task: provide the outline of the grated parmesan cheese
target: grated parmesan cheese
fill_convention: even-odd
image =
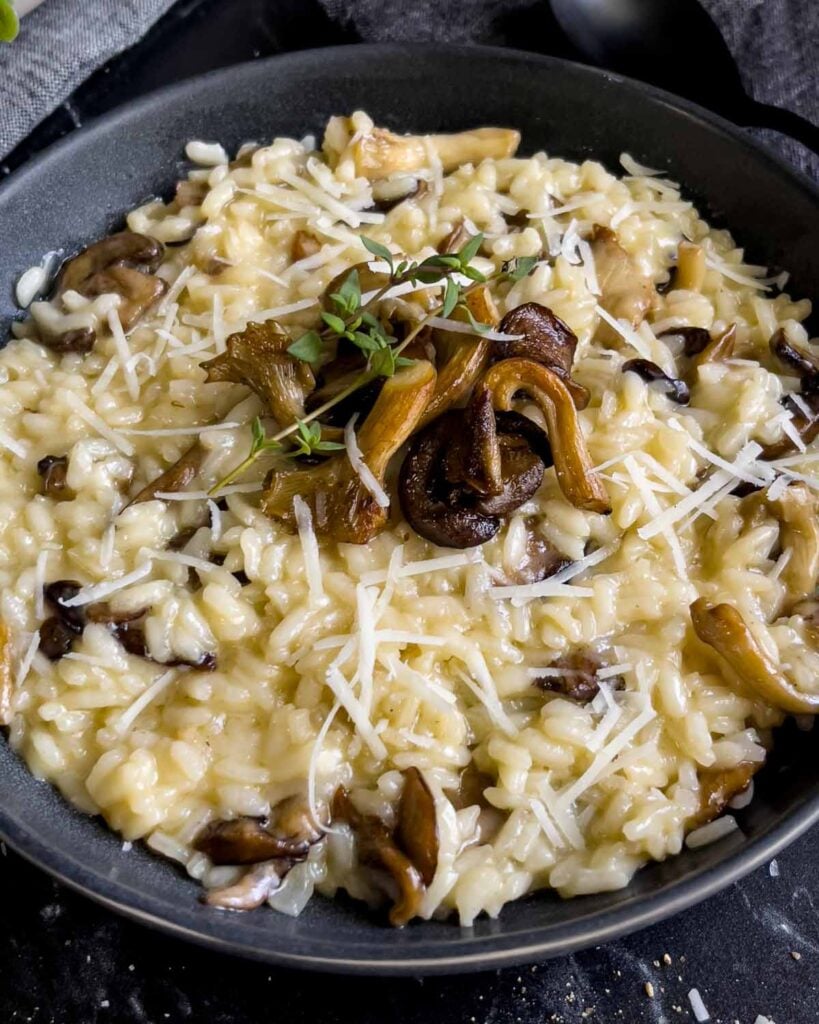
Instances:
[[[132,436],[152,436],[163,437],[199,435],[205,433],[221,430],[238,429],[244,425],[238,421],[226,421],[221,423],[190,427],[145,429],[137,428],[123,428],[122,432]]]
[[[15,679],[14,689],[18,691],[23,684],[30,670],[33,663],[39,647],[40,637],[40,633],[38,629],[32,635],[21,659]]]
[[[64,395],[65,400],[77,414],[82,419],[126,456],[132,456],[135,448],[117,431],[112,428],[83,401],[75,392],[65,390]]]
[[[629,455],[624,460],[624,465],[643,502],[645,509],[654,519],[661,514],[662,509],[656,497],[646,476],[638,465],[634,457]],[[671,552],[678,575],[684,579],[688,579],[686,562],[679,538],[670,524],[661,531]]]
[[[468,551],[436,558],[407,563],[397,568],[394,574],[395,578],[403,578],[456,568],[483,561],[479,549],[475,548]],[[366,585],[379,584],[385,582],[387,578],[387,570],[375,570],[364,574],[360,578],[360,582]]]
[[[390,504],[390,498],[364,460],[362,452],[358,445],[354,427],[359,414],[355,412],[346,425],[344,431],[344,437],[348,458],[353,469],[366,489],[372,496],[381,508],[388,508]]]
[[[108,313],[107,320],[116,351],[119,364],[122,369],[129,395],[134,402],[138,400],[140,391],[139,384],[131,359],[131,355],[123,328],[117,310],[112,308]]]
[[[640,356],[646,359],[651,359],[651,354],[641,336],[624,320],[614,319],[601,305],[595,304],[595,313],[628,343],[637,351]]]
[[[176,668],[171,668],[154,680],[119,717],[113,728],[121,737],[129,730],[139,716],[164,690],[168,688],[178,674]]]
[[[148,559],[131,572],[114,580],[91,585],[82,588],[74,597],[66,599],[61,603],[66,607],[72,607],[86,605],[103,599],[143,579],[151,573],[152,562]]]
[[[299,539],[301,544],[304,562],[311,602],[315,603],[323,600],[324,594],[318,544],[316,535],[313,527],[312,514],[309,507],[300,496],[296,495],[293,500],[294,515],[296,520]]]
[[[22,442],[13,438],[3,431],[0,431],[0,446],[8,450],[14,455],[21,459],[26,459],[28,456],[28,447]]]
[[[695,490],[676,504],[665,509],[653,522],[638,528],[637,533],[643,539],[649,539],[680,520],[696,509],[701,508],[705,500],[735,479],[737,471],[743,469],[751,463],[763,449],[755,442],[748,442],[739,452],[732,463],[727,464],[729,469],[718,469]]]
[[[380,761],[387,758],[387,749],[373,727],[364,709],[354,693],[352,687],[336,664],[331,664],[326,672],[325,679],[328,685],[335,695],[338,702],[344,709],[374,756]]]
[[[426,323],[430,326],[455,333],[477,336],[489,340],[502,341],[515,341],[521,339],[524,335],[518,334],[508,334],[490,329],[484,330],[477,330],[469,323],[437,316],[433,316],[426,319]]]

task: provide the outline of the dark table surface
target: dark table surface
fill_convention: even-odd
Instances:
[[[671,1024],[693,1020],[688,991],[697,988],[715,1023],[753,1024],[761,1014],[780,1024],[813,1024],[819,1020],[819,886],[816,830],[801,839],[774,862],[709,901],[665,923],[612,944],[537,965],[470,976],[408,980],[337,978],[320,980],[305,974],[238,961],[194,948],[121,919],[55,883],[10,852],[0,850],[0,889],[5,895],[0,928],[0,1020],[36,1024],[158,1024],[190,1021],[217,1024],[286,1021],[290,1024],[574,1024]],[[83,122],[150,89],[215,67],[293,49],[356,41],[353,31],[331,24],[315,0],[181,0],[138,45],[98,72],[0,165],[0,173],[11,172],[51,142]],[[486,41],[532,49],[532,39],[545,40],[550,53],[573,57],[540,2],[493,27]]]

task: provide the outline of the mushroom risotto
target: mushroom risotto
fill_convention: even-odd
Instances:
[[[517,157],[518,132],[491,127],[449,136],[396,136],[359,113],[330,120],[320,149],[312,138],[243,146],[232,161],[218,144],[190,142],[191,171],[168,202],[153,201],[129,214],[126,229],[64,260],[53,282],[47,260],[21,277],[17,299],[30,310],[0,354],[0,720],[34,774],[122,834],[182,863],[214,907],[300,912],[315,890],[388,906],[391,923],[455,914],[466,925],[537,888],[569,896],[625,887],[639,866],[738,831],[730,808],[743,806],[782,719],[819,710],[819,527],[812,465],[819,457],[819,365],[802,324],[811,306],[784,293],[787,277],[747,263],[729,233],[708,226],[674,183],[623,155],[624,175],[542,154]]]

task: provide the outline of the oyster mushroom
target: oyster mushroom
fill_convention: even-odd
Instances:
[[[542,433],[531,420],[531,427],[522,428],[517,415],[514,420],[498,420],[491,405],[491,396],[476,395],[468,412],[451,411],[440,417],[414,437],[399,475],[399,494],[403,513],[414,530],[422,536],[442,546],[463,548],[480,545],[492,538],[500,528],[502,516],[520,506],[534,494],[542,481],[545,463],[520,430]],[[544,437],[538,446],[551,462],[548,440]]]
[[[736,341],[736,324],[731,324],[720,334],[715,338],[711,338],[706,346],[692,356],[690,369],[693,373],[700,366],[710,362],[719,362],[733,357]]]
[[[321,250],[322,244],[320,240],[311,232],[300,229],[296,231],[291,244],[291,262],[298,262],[317,253]]]
[[[713,771],[706,770],[699,772],[700,804],[697,810],[686,822],[687,829],[692,830],[700,827],[717,818],[726,808],[731,800],[746,790],[754,775],[762,766],[762,762],[748,762],[744,761],[732,768]]]
[[[68,456],[60,456],[48,455],[38,461],[36,469],[42,480],[43,494],[59,500],[73,497],[73,493],[68,487],[66,481],[68,469]]]
[[[509,410],[518,392],[525,392],[538,404],[546,421],[558,482],[566,498],[576,507],[589,511],[607,513],[612,510],[601,480],[594,472],[571,394],[559,375],[552,370],[528,359],[510,358],[497,363],[489,369],[476,388],[476,394],[483,390],[490,392],[494,409]]]
[[[420,136],[398,135],[382,128],[375,127],[361,136],[352,135],[342,156],[352,156],[356,174],[373,181],[399,174],[411,174],[427,167],[430,162],[430,151],[438,158],[445,173],[465,163],[477,163],[485,159],[503,159],[513,156],[520,142],[520,133],[514,130],[488,127],[455,134]],[[340,119],[332,118],[328,126],[328,135],[338,130]]]
[[[200,467],[205,456],[205,448],[197,441],[171,466],[151,482],[141,489],[129,502],[128,506],[155,499],[157,494],[183,491],[194,479]]]
[[[789,606],[813,596],[819,576],[819,501],[805,484],[796,483],[790,485],[778,499],[765,501],[780,523],[780,544],[783,550],[791,550],[792,556],[780,575],[786,589],[786,601]]]
[[[704,248],[685,239],[678,244],[677,263],[673,283],[675,289],[695,291],[700,292],[703,286],[706,272],[705,253]]]
[[[13,716],[14,684],[12,669],[12,651],[11,634],[5,622],[0,619],[0,726],[6,726],[10,724]]]
[[[293,862],[287,859],[274,859],[256,865],[247,870],[238,881],[231,885],[211,889],[205,894],[204,901],[210,906],[220,909],[239,911],[247,911],[259,908],[280,885],[284,877],[292,866]]]
[[[444,412],[461,402],[470,392],[489,360],[492,343],[478,336],[471,336],[435,328],[433,332],[433,342],[436,353],[437,375],[435,389],[421,420],[421,427],[430,423]],[[500,316],[488,288],[484,286],[467,293],[465,301],[469,313],[476,322],[493,327],[497,326]],[[452,319],[468,322],[467,312],[459,308],[454,311]]]
[[[633,327],[637,327],[644,319],[656,300],[656,290],[652,279],[641,272],[632,256],[624,249],[615,233],[607,227],[596,225],[591,237],[591,246],[600,292],[600,305],[615,319],[624,320]],[[598,329],[599,337],[606,343],[611,344],[619,342],[619,336],[610,325],[602,323]]]
[[[622,367],[622,372],[634,372],[648,384],[657,384],[662,391],[673,401],[678,404],[687,405],[690,400],[690,392],[688,386],[683,380],[670,377],[656,364],[646,359],[639,358],[626,361]]]
[[[356,836],[358,856],[362,864],[386,870],[392,878],[397,888],[397,897],[389,913],[390,922],[396,927],[402,927],[419,912],[425,891],[425,885],[420,871],[398,846],[394,836],[381,819],[374,816],[361,814],[353,804],[346,790],[342,787],[335,792],[332,803],[332,820],[347,822]]]
[[[811,694],[800,690],[782,674],[756,640],[736,608],[726,602],[710,606],[705,598],[700,597],[689,607],[695,632],[702,642],[713,648],[722,664],[731,670],[725,681],[744,696],[749,689],[754,696],[791,714],[819,714],[819,694]]]
[[[559,694],[582,704],[588,703],[596,697],[600,689],[599,672],[606,664],[599,653],[589,648],[583,648],[571,652],[550,663],[549,669],[558,671],[560,675],[545,675],[534,680],[534,685],[547,692]],[[606,681],[617,690],[623,687],[623,678],[618,676]]]
[[[700,353],[711,343],[712,339],[709,331],[703,328],[688,326],[666,329],[658,335],[659,338],[674,337],[680,337],[683,341],[683,354],[689,358]]]
[[[269,320],[262,323],[249,323],[244,330],[228,336],[226,351],[201,365],[207,372],[206,383],[225,382],[243,384],[255,391],[267,405],[274,418],[282,425],[304,417],[304,396],[313,389],[315,381],[309,365],[289,354],[286,349],[291,343],[291,338],[274,320]]]
[[[814,355],[790,343],[784,330],[780,328],[771,338],[769,344],[772,354],[778,359],[794,370],[800,378],[800,390],[812,414],[808,416],[801,407],[797,409],[792,419],[792,423],[805,445],[811,443],[819,433],[819,361]],[[779,441],[764,446],[760,457],[768,460],[777,458],[795,449],[796,445],[792,437],[784,434]]]
[[[399,804],[396,840],[420,873],[423,882],[427,887],[432,883],[437,869],[439,849],[439,838],[435,802],[432,792],[419,769],[411,767],[404,771],[404,784]]]
[[[206,854],[215,865],[255,864],[279,858],[304,859],[311,846],[322,837],[323,831],[315,826],[309,806],[301,796],[295,796],[286,799],[277,805],[267,820],[247,817],[211,822],[197,835],[193,845],[195,849]]]
[[[107,237],[87,247],[63,264],[57,282],[57,294],[72,290],[85,294],[84,288],[95,275],[116,265],[138,267],[148,273],[153,273],[161,263],[164,252],[162,245],[153,238],[130,231],[123,231]]]
[[[262,499],[261,510],[270,517],[296,526],[293,498],[298,496],[310,506],[315,532],[343,542],[364,543],[382,529],[387,521],[389,510],[370,492],[354,469],[347,453],[340,453],[317,466],[293,471],[274,471]],[[363,459],[379,486],[383,487],[386,470],[391,458],[415,430],[433,392],[436,375],[433,366],[427,361],[417,361],[388,378],[358,434],[357,441]]]
[[[58,295],[70,289],[90,298],[103,294],[117,293],[121,298],[118,314],[124,330],[132,328],[141,315],[154,304],[165,291],[165,283],[152,275],[161,262],[164,254],[163,246],[153,238],[130,231],[122,231],[92,244],[64,263],[57,281],[56,291]],[[64,335],[59,344],[65,345]]]

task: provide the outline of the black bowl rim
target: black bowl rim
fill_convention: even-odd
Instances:
[[[541,941],[523,942],[514,936],[489,936],[469,942],[475,952],[426,956],[376,957],[314,956],[286,949],[254,945],[220,935],[218,926],[202,930],[183,923],[184,912],[144,892],[135,900],[132,891],[114,879],[101,877],[62,851],[40,841],[26,821],[12,817],[0,806],[0,838],[27,860],[73,890],[130,919],[208,948],[283,966],[351,974],[384,975],[440,974],[485,970],[531,962],[597,945],[649,926],[705,900],[773,858],[819,820],[819,788],[777,824],[727,855],[719,862],[642,899],[637,906],[616,907],[564,925],[559,935]],[[436,43],[401,43],[397,44],[360,44],[304,50],[225,67],[154,90],[89,122],[47,148],[0,185],[0,200],[11,200],[17,188],[26,189],[28,177],[98,135],[149,107],[161,107],[179,97],[195,94],[206,81],[231,78],[256,67],[259,73],[318,60],[365,63],[369,57],[406,56],[421,50],[441,57],[481,56],[488,60],[555,69],[565,68],[603,80],[627,91],[632,90],[705,125],[708,130],[726,137],[757,162],[766,162],[819,202],[819,187],[806,175],[747,134],[743,129],[690,101],[631,78],[567,60],[516,49]]]

